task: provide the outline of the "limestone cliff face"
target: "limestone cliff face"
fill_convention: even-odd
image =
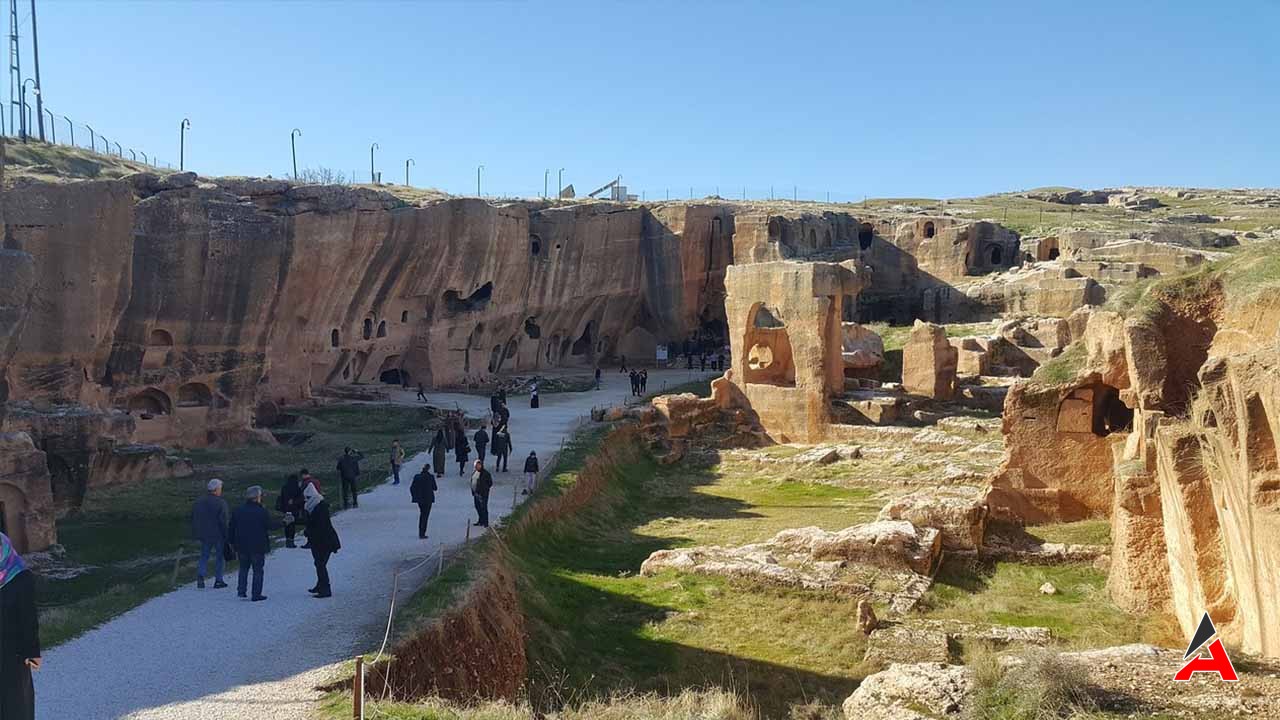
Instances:
[[[1013,388],[1005,406],[1006,461],[995,478],[993,498],[1031,521],[1106,513],[1111,519],[1113,549],[1108,588],[1114,602],[1130,611],[1171,610],[1189,637],[1207,610],[1223,634],[1251,653],[1280,657],[1280,630],[1273,621],[1280,613],[1280,470],[1276,447],[1280,440],[1280,312],[1280,293],[1269,291],[1234,304],[1211,275],[1170,295],[1157,295],[1148,309],[1127,319],[1111,312],[1093,312],[1082,340],[1088,355],[1075,379],[1057,386],[1030,384]]]

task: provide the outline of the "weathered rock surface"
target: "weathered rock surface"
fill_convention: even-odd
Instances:
[[[982,547],[988,514],[985,490],[974,487],[955,486],[921,490],[893,500],[881,510],[879,517],[883,520],[906,520],[919,527],[930,527],[941,531],[942,546],[947,550],[976,551]]]
[[[903,388],[908,392],[939,400],[949,400],[955,392],[956,374],[958,359],[957,350],[948,342],[944,328],[935,324],[916,321],[903,351]]]
[[[778,533],[769,541],[737,547],[708,546],[656,551],[641,565],[641,574],[650,575],[666,570],[733,577],[790,587],[832,591],[864,597],[887,604],[897,613],[905,612],[913,607],[930,584],[930,577],[941,557],[940,533],[930,528],[917,528],[905,521],[881,521],[830,532],[814,527],[785,530]]]
[[[936,662],[911,664],[894,664],[887,669],[864,679],[857,689],[843,704],[844,715],[849,720],[936,720],[940,718],[960,718],[972,683],[969,670],[962,666],[954,666]]]

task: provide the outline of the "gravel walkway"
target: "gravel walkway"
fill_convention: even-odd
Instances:
[[[267,557],[263,603],[237,599],[234,576],[228,576],[231,588],[197,590],[193,584],[155,598],[97,629],[45,653],[43,669],[36,674],[37,717],[43,720],[118,718],[302,720],[311,717],[321,694],[314,688],[337,675],[340,664],[358,653],[376,650],[385,624],[393,571],[419,563],[444,545],[462,544],[474,514],[466,479],[456,475],[456,462],[440,483],[426,542],[416,539],[417,508],[409,502],[407,483],[428,459],[425,454],[414,457],[402,470],[402,486],[392,486],[388,481],[361,497],[361,508],[334,516],[344,548],[329,562],[334,596],[326,600],[313,599],[305,590],[314,583],[314,571],[308,550],[279,548]],[[516,468],[532,448],[545,463],[593,406],[621,403],[630,394],[627,378],[616,372],[605,371],[602,391],[544,396],[540,410],[529,410],[526,397],[513,397],[511,425],[515,449],[510,474],[496,474],[490,505],[494,519],[510,513],[514,486],[523,477]],[[469,395],[434,393],[429,396],[433,405],[452,407],[456,403],[473,416],[488,413],[488,398]],[[685,371],[659,371],[650,373],[650,389],[686,382],[694,377]],[[424,581],[434,562],[402,581],[402,598]],[[331,470],[323,475],[331,505],[340,504]],[[396,401],[413,403],[411,391]]]

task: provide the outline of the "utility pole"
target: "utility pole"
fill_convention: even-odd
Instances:
[[[35,81],[34,87],[36,94],[36,113],[38,121],[39,137],[41,141],[45,141],[45,131],[43,119],[42,89],[40,79],[40,73],[38,43],[37,26],[35,0],[31,0],[31,27],[33,50]]]
[[[21,91],[22,79],[20,67],[20,54],[18,29],[19,25],[18,14],[18,0],[10,0],[9,69],[9,96],[10,100],[9,117],[10,132],[15,132],[20,125],[25,129],[25,121],[24,112],[19,97]],[[18,118],[15,123],[15,112]],[[25,135],[25,130],[20,134]]]
[[[561,198],[563,191],[563,176],[564,168],[560,168],[558,174],[558,186],[557,199]]]
[[[374,172],[374,151],[380,146],[375,142],[371,144],[370,151],[370,163],[371,183],[376,183],[376,176]]]

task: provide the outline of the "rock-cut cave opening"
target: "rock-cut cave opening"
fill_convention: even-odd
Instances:
[[[493,282],[487,282],[463,299],[459,291],[451,289],[444,292],[443,301],[447,312],[451,314],[458,314],[483,310],[491,300],[493,291]]]

